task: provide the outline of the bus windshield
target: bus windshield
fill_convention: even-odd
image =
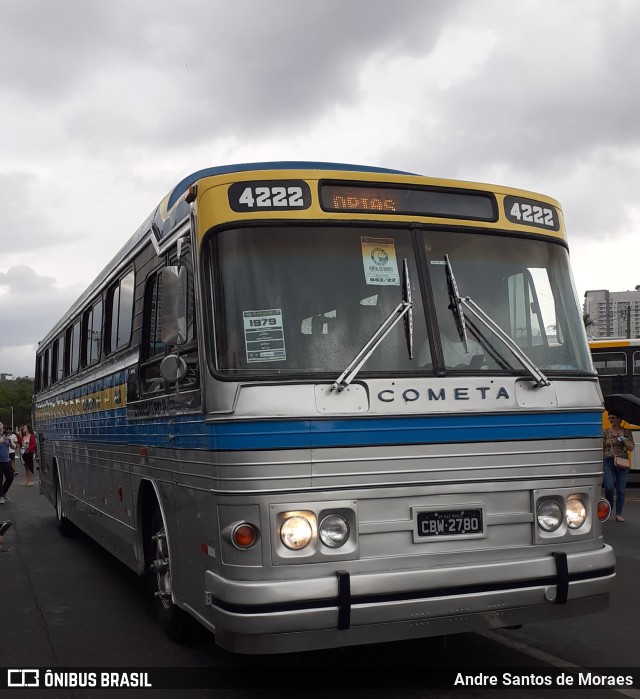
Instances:
[[[577,302],[574,295],[565,248],[556,244],[493,235],[429,230],[421,233],[428,268],[419,273],[410,229],[329,226],[272,226],[229,229],[209,237],[205,250],[205,269],[215,321],[215,371],[226,377],[325,374],[333,378],[346,367],[402,300],[402,264],[407,259],[413,305],[413,360],[408,353],[404,323],[398,323],[365,363],[359,375],[430,374],[443,369],[454,372],[523,373],[522,363],[488,330],[468,316],[466,347],[452,311],[444,258],[447,253],[455,270],[461,296],[471,296],[541,369],[552,372],[591,370]],[[428,339],[424,300],[432,291],[435,302],[434,334],[442,343],[445,367],[439,367]],[[418,281],[425,278],[424,293]]]
[[[456,317],[451,308],[450,287],[447,280],[445,255],[449,256],[461,297],[470,297],[543,371],[591,371],[582,321],[571,278],[567,250],[560,245],[544,241],[535,241],[496,235],[428,231],[423,234],[430,279],[433,290],[446,367],[461,369],[468,365],[490,369],[521,371],[522,365],[503,343],[471,314],[465,314],[468,353]]]

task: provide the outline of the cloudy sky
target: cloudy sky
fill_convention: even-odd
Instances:
[[[640,283],[640,2],[631,0],[176,0],[0,0],[0,204],[2,213],[0,295],[5,320],[0,337],[0,372],[33,376],[35,345],[175,183],[191,172],[210,165],[263,160],[324,160],[385,166],[429,175],[504,184],[549,194],[563,204],[579,298],[589,289],[630,290]]]

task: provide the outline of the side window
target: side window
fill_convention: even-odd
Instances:
[[[633,373],[631,391],[634,395],[639,395],[638,391],[640,391],[640,352],[633,352]]]
[[[41,354],[37,356],[36,363],[36,377],[35,379],[36,391],[40,392],[43,388],[43,376],[42,369],[43,357]]]
[[[51,383],[54,384],[58,379],[57,373],[57,369],[59,353],[59,339],[57,339],[53,342],[52,349],[52,362]]]
[[[605,396],[614,393],[625,393],[629,392],[627,373],[627,355],[623,352],[594,352],[592,356],[594,366],[598,374],[602,391]]]
[[[143,393],[157,393],[162,391],[164,383],[160,374],[160,363],[166,352],[166,347],[162,341],[161,313],[162,309],[162,276],[160,270],[148,277],[145,289],[143,330],[143,362],[141,368],[142,389]]]
[[[600,376],[623,375],[627,374],[626,355],[622,352],[600,352],[593,354],[593,360],[594,366]]]
[[[53,342],[52,355],[51,377],[52,383],[60,381],[64,376],[64,365],[65,347],[64,336],[60,336]]]
[[[99,360],[102,341],[102,301],[98,299],[84,314],[82,320],[82,333],[83,337],[82,348],[83,364],[87,366],[95,363]]]
[[[44,361],[42,370],[43,382],[43,387],[46,388],[50,385],[50,349],[51,348],[47,347],[44,353]]]
[[[110,288],[107,298],[107,308],[108,328],[107,332],[108,350],[112,352],[126,345],[130,342],[132,322],[134,287],[134,270],[130,271]]]
[[[80,359],[81,322],[77,319],[67,332],[67,349],[66,353],[68,358],[68,372],[70,375],[78,372]]]

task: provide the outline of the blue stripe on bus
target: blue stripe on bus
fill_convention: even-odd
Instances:
[[[359,446],[377,446],[401,444],[429,444],[582,438],[600,437],[602,433],[601,412],[429,416],[308,420],[260,420],[206,423],[203,416],[187,416],[127,422],[125,408],[88,415],[45,420],[40,430],[54,439],[153,446],[158,447],[207,449],[217,451],[296,449]]]

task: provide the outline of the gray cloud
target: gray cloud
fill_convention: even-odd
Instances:
[[[35,347],[39,341],[62,315],[79,294],[80,290],[77,286],[70,288],[60,288],[53,277],[39,275],[28,265],[17,265],[0,274],[0,297],[4,316],[9,319],[10,331],[3,333],[0,343],[0,350],[6,357],[2,370],[18,375],[33,374],[32,370],[26,371],[26,366],[31,367],[35,361],[32,355],[26,359],[14,350],[28,346]]]
[[[2,241],[5,255],[9,253],[16,254],[23,253],[27,258],[33,249],[42,250],[72,241],[75,236],[69,228],[59,228],[52,222],[47,214],[46,195],[47,184],[35,173],[26,171],[0,171],[0,209],[3,213],[2,226],[3,230]]]
[[[462,81],[436,90],[431,106],[437,129],[414,122],[409,141],[424,144],[423,150],[408,146],[393,153],[408,163],[409,169],[468,179],[485,179],[500,172],[503,184],[536,189],[560,199],[580,238],[616,233],[629,224],[629,204],[635,200],[640,180],[640,163],[629,153],[640,145],[640,94],[637,77],[640,73],[640,54],[635,48],[640,27],[640,5],[621,0],[605,4],[591,0],[568,0],[560,5],[549,0],[522,3],[488,0],[467,17],[460,15],[461,27],[469,20],[477,21],[487,12],[500,20],[501,41]]]
[[[404,0],[391,4],[384,0],[328,0],[314,4],[290,0],[275,2],[201,2],[194,0],[131,3],[117,0],[101,4],[67,0],[51,5],[32,0],[23,4],[11,3],[0,30],[0,57],[5,67],[0,84],[21,99],[46,105],[63,120],[66,136],[106,150],[113,145],[176,144],[234,135],[257,142],[275,133],[307,128],[335,104],[355,104],[361,96],[357,77],[372,53],[415,56],[430,52],[439,36],[445,20],[456,8],[457,0],[424,2]]]

